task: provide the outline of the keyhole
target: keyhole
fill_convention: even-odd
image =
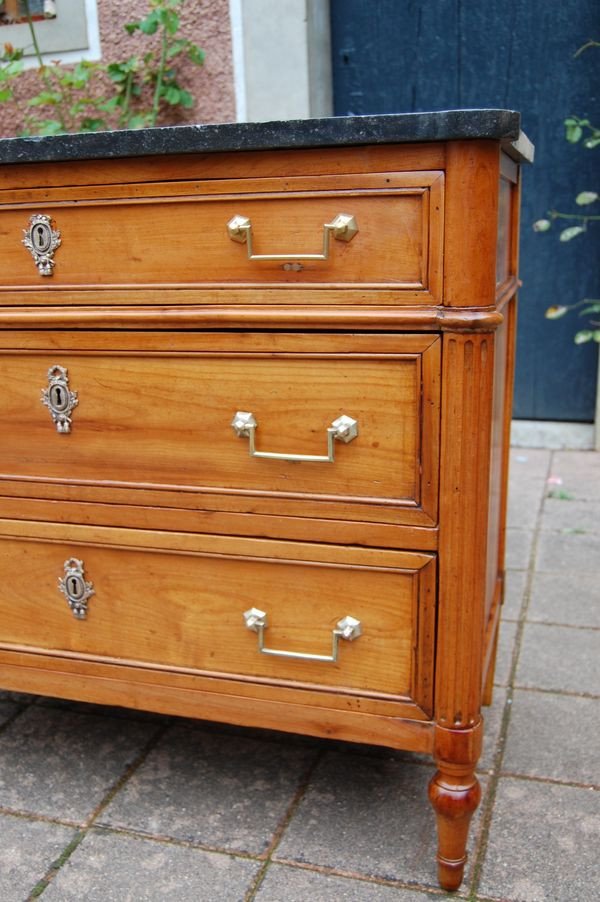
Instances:
[[[69,594],[72,599],[76,600],[80,599],[83,595],[83,587],[82,580],[74,575],[69,578]]]
[[[54,384],[50,390],[50,403],[53,410],[57,412],[63,412],[67,410],[69,402],[69,397],[64,386],[59,384]]]
[[[31,239],[37,253],[41,255],[48,253],[51,247],[52,239],[52,232],[49,225],[45,223],[38,223],[32,228],[31,235]]]

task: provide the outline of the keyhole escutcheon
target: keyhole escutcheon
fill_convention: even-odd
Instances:
[[[53,227],[53,221],[48,214],[36,213],[30,217],[28,228],[23,230],[24,237],[21,242],[31,254],[40,275],[45,276],[51,276],[55,265],[54,256],[56,250],[61,244],[60,232]]]
[[[50,226],[45,223],[38,223],[33,230],[33,237],[36,250],[39,254],[45,254],[50,250],[52,239],[52,232]]]
[[[88,599],[95,594],[92,583],[85,579],[84,565],[82,560],[75,558],[69,558],[64,564],[64,576],[58,580],[58,588],[65,598],[74,616],[80,620],[86,619],[88,608]]]
[[[71,413],[78,403],[77,392],[70,390],[67,369],[59,365],[53,365],[48,371],[48,387],[42,390],[41,401],[49,410],[58,432],[63,434],[71,432]]]

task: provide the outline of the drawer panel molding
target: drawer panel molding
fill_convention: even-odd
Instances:
[[[41,653],[76,655],[83,660],[119,661],[219,675],[226,678],[243,677],[282,686],[291,685],[413,703],[424,712],[431,709],[436,559],[432,555],[260,540],[77,526],[66,527],[23,521],[0,521],[0,576],[5,590],[0,598],[0,644],[4,649],[35,648]],[[268,613],[269,646],[260,639],[267,627],[265,609]],[[261,604],[248,612],[248,598]],[[339,640],[350,646],[338,655]],[[328,642],[335,648],[331,655],[324,654]]]
[[[0,352],[6,366],[0,412],[11,427],[0,435],[1,478],[131,490],[131,504],[136,490],[192,492],[218,509],[220,497],[237,499],[239,511],[276,513],[285,501],[288,516],[321,516],[333,519],[427,526],[435,525],[437,514],[440,340],[437,336],[300,335],[162,336],[139,335],[137,350],[121,348],[118,337],[90,333],[60,337],[39,332],[28,349]],[[68,438],[50,429],[39,395],[39,380],[50,370],[51,376],[45,400],[63,433],[70,430],[70,412],[79,398],[74,427]],[[78,396],[70,390],[70,382],[77,386]],[[250,455],[241,442],[249,441]]]
[[[370,290],[372,304],[376,304],[378,293],[387,292],[384,304],[441,303],[444,175],[442,171],[327,175],[281,179],[245,179],[66,188],[55,191],[44,189],[27,191],[21,203],[0,202],[0,222],[11,264],[0,273],[0,305],[10,304],[10,291],[68,290],[97,291],[99,303],[112,303],[110,290],[136,288],[234,288],[241,292],[260,287],[339,289],[338,304],[354,303],[347,290]],[[45,270],[37,269],[22,246],[24,227],[31,215],[60,223],[60,237],[50,241],[53,250],[40,256]],[[60,242],[56,260],[50,257]],[[229,297],[222,292],[221,302],[227,303]],[[48,225],[48,235],[59,234]]]

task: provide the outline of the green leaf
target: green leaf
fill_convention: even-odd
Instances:
[[[140,29],[140,22],[132,22],[124,25],[124,28],[127,32],[130,35],[134,34],[135,31]]]
[[[24,68],[24,63],[20,60],[14,60],[9,63],[4,69],[4,70],[8,76],[13,77],[20,74]]]
[[[198,46],[192,43],[188,48],[187,53],[189,59],[194,63],[198,65],[203,65],[205,58],[205,54],[203,50]]]
[[[106,126],[106,121],[102,119],[98,118],[87,118],[82,120],[81,125],[81,132],[96,132],[105,128]]]
[[[140,64],[139,57],[132,56],[128,60],[118,63],[111,63],[106,67],[106,71],[111,80],[118,84],[127,80],[131,74],[138,71]]]
[[[126,69],[124,64],[112,63],[107,66],[106,73],[112,81],[116,83],[124,81],[128,76],[128,72]]]
[[[92,76],[96,67],[92,64],[86,61],[81,61],[74,67],[73,74],[75,79],[83,84],[87,83]]]
[[[172,105],[180,104],[181,95],[181,91],[177,88],[173,86],[166,87],[162,93],[166,102]]]
[[[0,103],[8,101],[13,97],[12,89],[8,88],[3,88],[5,89],[0,89]]]
[[[160,18],[159,11],[155,9],[152,13],[139,23],[139,28],[144,34],[149,35],[155,34],[160,24]]]
[[[38,123],[38,134],[42,136],[49,136],[59,134],[64,132],[64,130],[61,122],[57,120],[46,120]]]
[[[114,112],[121,103],[123,99],[123,95],[121,95],[110,98],[109,100],[102,102],[98,104],[98,109],[109,113]]]
[[[187,90],[180,89],[180,103],[183,107],[188,109],[194,107],[194,99],[192,95]]]
[[[600,136],[592,136],[587,138],[586,138],[584,142],[584,146],[588,149],[592,149],[596,147],[600,144]]]
[[[565,136],[567,141],[571,143],[577,143],[581,138],[583,134],[583,129],[577,124],[571,125],[566,122],[565,125]]]
[[[544,232],[550,229],[552,224],[550,220],[546,219],[541,219],[534,222],[533,226],[533,230],[537,232]]]
[[[584,232],[585,232],[585,228],[581,226],[571,226],[561,231],[559,238],[560,242],[566,242],[571,240]]]
[[[182,52],[182,51],[186,50],[188,42],[186,39],[181,39],[172,42],[169,47],[166,54],[166,59],[171,59]]]
[[[593,203],[597,200],[599,196],[597,192],[591,191],[581,191],[575,199],[576,203],[581,206]]]
[[[553,320],[560,318],[565,315],[568,311],[570,307],[563,305],[551,305],[545,312],[545,318]]]
[[[586,343],[592,340],[594,336],[594,332],[591,330],[581,330],[576,333],[574,337],[574,341],[577,345],[581,344]]]
[[[175,11],[170,9],[158,9],[156,13],[162,26],[164,27],[168,34],[173,35],[177,32],[180,26],[180,21],[179,17]]]
[[[54,105],[59,104],[62,98],[61,92],[42,91],[37,95],[31,98],[27,101],[27,105],[35,107],[37,106]]]
[[[150,119],[150,114],[137,114],[131,118],[127,124],[129,128],[135,129],[142,128],[148,126]]]
[[[591,315],[595,314],[600,313],[600,303],[595,303],[580,311],[580,316],[587,315]]]

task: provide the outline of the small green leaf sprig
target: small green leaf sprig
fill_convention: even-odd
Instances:
[[[578,330],[574,336],[574,342],[579,345],[593,341],[600,343],[600,299],[585,298],[572,305],[556,304],[547,308],[545,315],[546,319],[555,320],[561,318],[571,311],[578,310],[580,316],[590,317],[587,328]],[[559,231],[559,241],[566,242],[573,240],[587,231],[589,223],[600,221],[600,215],[595,213],[581,212],[564,212],[553,209],[549,211],[545,217],[537,220],[533,225],[534,231],[542,233],[548,232],[556,221],[571,222]],[[571,144],[581,143],[585,148],[590,150],[600,146],[600,130],[587,119],[572,115],[564,120],[565,138]],[[581,208],[590,208],[598,202],[600,195],[596,190],[582,190],[575,196],[575,204]],[[575,57],[590,48],[600,48],[600,42],[591,39],[576,52]]]
[[[547,218],[542,218],[533,223],[534,232],[548,232],[556,220],[566,220],[578,223],[562,229],[559,235],[559,240],[563,242],[569,241],[585,232],[589,222],[600,221],[600,215],[583,213],[566,213],[554,209],[547,212]],[[600,131],[589,124],[588,120],[580,120],[575,117],[570,117],[565,120],[565,136],[570,143],[578,143],[583,135],[583,125],[589,126],[593,134],[582,143],[589,149],[600,146]],[[599,198],[598,192],[591,190],[585,190],[578,193],[574,200],[578,207],[587,207],[597,202]],[[578,123],[575,127],[572,123]]]
[[[574,336],[574,340],[575,344],[583,344],[592,341],[600,343],[600,299],[585,298],[580,301],[572,305],[551,305],[545,312],[546,319],[555,320],[561,318],[569,312],[581,308],[578,315],[583,316],[596,317],[589,320],[588,328],[582,329],[577,331]]]
[[[593,317],[588,324],[589,328],[578,330],[574,336],[574,342],[579,345],[592,341],[600,342],[600,299],[585,298],[572,305],[551,305],[545,312],[545,318],[552,320],[559,319],[572,310],[579,310],[579,315]],[[534,232],[549,232],[555,220],[575,220],[577,224],[568,226],[562,229],[559,234],[559,241],[567,242],[587,232],[588,223],[600,220],[600,215],[594,215],[571,213],[563,213],[552,209],[544,219],[537,220],[533,225]],[[599,196],[598,192],[586,190],[579,193],[575,198],[575,203],[581,207],[587,207],[597,203]]]
[[[536,221],[533,225],[534,232],[544,232],[549,231],[556,220],[565,220],[576,221],[578,225],[572,225],[562,229],[559,234],[559,240],[562,242],[567,242],[587,231],[588,223],[595,221],[600,221],[600,215],[592,215],[581,213],[567,213],[554,210],[550,210],[547,214],[547,218],[543,218]],[[581,207],[593,204],[599,199],[599,194],[594,191],[586,190],[579,193],[575,198],[575,203]]]

